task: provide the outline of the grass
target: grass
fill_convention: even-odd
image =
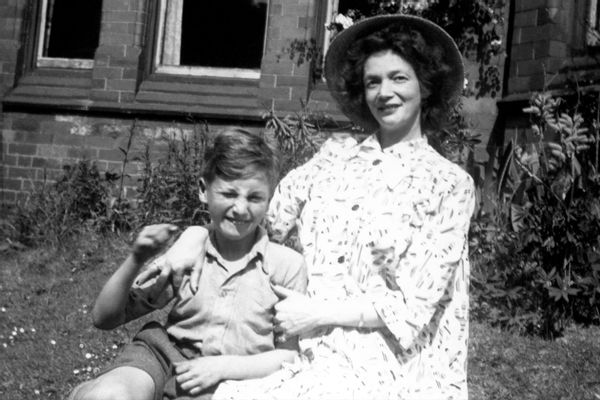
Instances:
[[[90,311],[95,297],[103,283],[127,254],[128,247],[124,238],[113,237],[105,238],[91,234],[78,236],[58,250],[51,246],[17,252],[4,249],[0,256],[0,398],[9,400],[52,399],[63,399],[76,384],[91,377],[107,364],[150,316],[110,332],[99,331],[92,326]],[[471,400],[551,399],[600,400],[600,327],[571,327],[561,339],[551,342],[536,338],[520,337],[493,328],[483,323],[472,322],[469,358],[469,387]]]

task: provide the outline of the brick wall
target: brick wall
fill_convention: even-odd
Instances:
[[[147,145],[154,160],[165,154],[167,147],[167,138],[179,138],[196,134],[199,128],[190,123],[152,120],[99,117],[68,114],[53,114],[17,113],[11,112],[4,115],[4,126],[2,130],[2,189],[0,193],[2,202],[13,202],[24,197],[35,187],[59,178],[63,173],[63,166],[71,165],[80,160],[89,160],[95,163],[100,171],[107,171],[120,174],[123,167],[124,154],[121,149],[126,149],[131,135],[133,140],[127,154],[128,161],[125,167],[125,196],[133,196],[141,163],[133,160],[142,156]],[[224,126],[214,123],[210,128],[216,131]],[[258,127],[248,125],[249,130]]]

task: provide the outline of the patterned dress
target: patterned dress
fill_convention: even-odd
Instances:
[[[464,399],[468,398],[466,376],[468,327],[468,280],[469,274],[467,233],[474,206],[474,189],[472,179],[462,169],[441,156],[422,139],[399,143],[382,150],[374,135],[359,144],[348,136],[328,140],[312,160],[293,171],[282,180],[271,203],[270,222],[276,238],[283,238],[296,226],[308,268],[310,297],[326,299],[368,298],[386,325],[383,329],[328,327],[300,339],[300,358],[265,379],[222,382],[213,399]]]

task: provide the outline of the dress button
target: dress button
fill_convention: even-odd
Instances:
[[[373,161],[372,164],[373,165],[375,166],[380,164],[383,161],[379,159],[377,159]]]
[[[223,289],[219,292],[219,296],[222,297],[226,297],[227,293],[228,292],[224,289]]]

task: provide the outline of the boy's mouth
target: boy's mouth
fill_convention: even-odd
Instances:
[[[245,220],[232,218],[226,217],[227,220],[235,225],[241,225],[248,224],[252,222],[251,220]]]

